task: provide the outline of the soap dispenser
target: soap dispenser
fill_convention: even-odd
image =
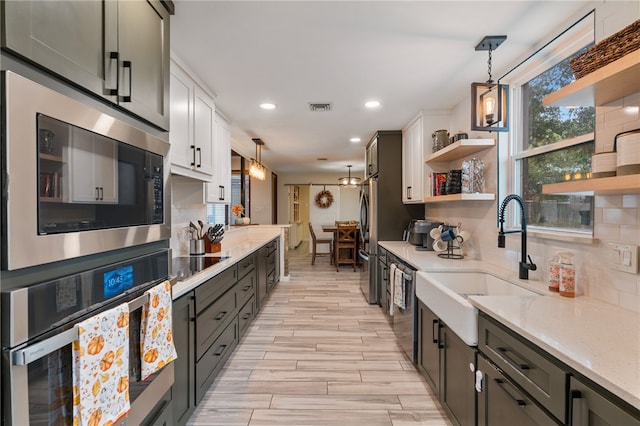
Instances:
[[[573,260],[574,253],[568,252],[562,252],[560,255],[560,275],[559,292],[561,296],[574,298],[576,294],[575,267]]]
[[[560,258],[560,252],[556,252],[552,257],[549,262],[550,262],[549,269],[549,281],[548,290],[555,292],[559,292],[560,284],[560,273],[561,269]]]

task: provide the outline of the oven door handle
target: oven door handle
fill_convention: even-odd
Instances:
[[[28,346],[22,349],[15,350],[12,355],[12,365],[27,365],[73,342],[78,339],[78,334],[76,328],[74,327],[40,342]],[[129,312],[134,311],[144,305],[148,301],[149,293],[144,294],[129,302],[128,301]]]

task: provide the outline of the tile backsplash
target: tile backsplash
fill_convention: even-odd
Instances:
[[[528,251],[539,269],[530,273],[530,279],[546,282],[548,278],[549,260],[556,251],[570,251],[575,253],[576,277],[578,293],[640,313],[640,275],[616,271],[606,263],[610,253],[608,243],[613,242],[640,245],[640,194],[635,194],[595,195],[594,209],[594,242],[561,241],[537,237],[533,235],[528,236]],[[468,203],[450,203],[446,205],[425,205],[425,216],[434,219],[445,220],[453,224],[461,221],[464,229],[472,232],[472,240],[464,250],[468,257],[484,261],[517,272],[520,258],[520,234],[507,235],[507,247],[503,249],[497,247],[497,205],[505,195],[501,194],[501,199],[493,203],[474,202]],[[636,93],[596,109],[596,152],[611,151],[616,133],[640,128],[640,93]],[[495,167],[495,161],[488,156],[485,160],[491,168]]]

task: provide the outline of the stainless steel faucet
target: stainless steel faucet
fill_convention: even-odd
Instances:
[[[515,194],[509,194],[503,201],[499,210],[499,218],[500,228],[498,238],[498,248],[505,248],[505,234],[512,233],[521,233],[521,260],[519,263],[519,279],[528,279],[528,274],[529,270],[535,271],[537,267],[533,262],[530,256],[527,255],[526,237],[527,231],[526,212],[524,202],[522,198]],[[504,231],[504,217],[507,204],[514,199],[519,204],[521,211],[521,230]]]

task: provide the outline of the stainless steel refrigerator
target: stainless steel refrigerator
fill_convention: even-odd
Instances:
[[[378,260],[378,241],[400,241],[403,237],[403,233],[411,219],[424,218],[424,204],[406,205],[402,203],[402,131],[378,131],[367,146],[366,159],[367,178],[362,187],[360,199],[360,212],[361,234],[362,238],[360,256],[365,266],[368,270],[361,281],[361,290],[370,304],[379,304],[383,306],[386,299],[386,288],[382,288],[382,279],[379,275]]]

